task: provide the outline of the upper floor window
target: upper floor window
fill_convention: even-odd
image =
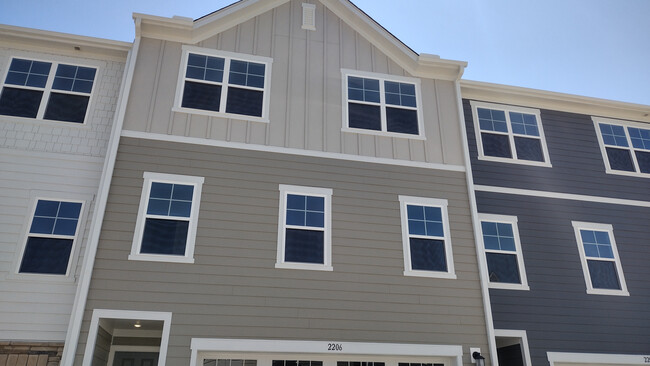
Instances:
[[[202,186],[204,178],[198,177],[164,174],[144,172],[144,182],[132,249],[129,259],[140,260],[193,263],[194,246]]]
[[[331,189],[280,185],[280,200],[277,268],[289,268],[323,270],[332,270],[331,259]]]
[[[420,83],[418,79],[389,75],[385,75],[344,69],[342,71],[344,82],[344,122],[343,131],[350,131],[416,138],[423,138],[422,121],[422,111],[420,93]]]
[[[606,167],[606,171],[610,173],[650,177],[650,125],[646,124],[619,121],[593,117],[603,157]]]
[[[529,289],[527,281],[517,223],[517,217],[486,214],[478,214],[481,224],[483,243],[489,278],[490,288],[516,289],[525,290]]]
[[[628,296],[628,293],[616,245],[613,234],[613,225],[582,222],[572,222],[575,233],[583,268],[583,272],[587,286],[587,293],[593,294],[616,295],[621,295]]]
[[[204,114],[255,121],[268,122],[268,114],[271,59],[265,57],[225,52],[188,46],[183,46],[183,59],[179,77],[179,83],[176,98],[175,111],[187,112]]]
[[[35,205],[21,259],[18,271],[20,273],[60,275],[65,275],[69,274],[74,245],[80,230],[80,222],[83,209],[83,201],[64,201],[45,199],[37,199]]]
[[[85,121],[96,74],[96,68],[65,64],[61,63],[40,61],[17,58],[12,58],[0,96],[0,115],[80,123]]]
[[[542,166],[551,166],[540,116],[540,111],[536,109],[501,105],[481,102],[471,101],[479,159]]]
[[[454,267],[447,209],[447,200],[404,196],[399,196],[401,213],[405,275],[446,278],[456,278]]]

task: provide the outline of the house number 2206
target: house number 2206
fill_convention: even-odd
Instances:
[[[328,343],[328,351],[342,351],[342,344],[336,343]]]
[[[650,364],[650,357],[644,357],[644,362],[648,364]]]

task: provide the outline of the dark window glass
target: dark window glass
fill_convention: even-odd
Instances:
[[[249,62],[236,60],[232,60],[230,66],[230,70],[229,83],[234,84],[252,87],[263,88],[264,86],[265,65],[263,64]]]
[[[141,253],[148,254],[185,255],[185,251],[189,226],[189,221],[172,220],[146,218],[141,249]]]
[[[223,78],[224,63],[225,59],[221,58],[207,56],[203,55],[193,54],[190,53],[188,57],[188,63],[186,71],[186,77],[195,79],[218,82],[222,82]]]
[[[186,81],[184,87],[182,107],[197,109],[216,111],[219,111],[222,86],[218,85],[206,84]]]
[[[349,121],[349,128],[356,128],[380,131],[381,129],[381,115],[380,106],[374,105],[368,105],[353,103],[348,103]]]
[[[636,155],[639,168],[641,173],[650,173],[650,152],[640,151],[636,151],[635,153]]]
[[[181,217],[190,217],[192,204],[193,186],[189,185],[153,182],[151,186],[149,201],[146,214]]]
[[[13,59],[4,83],[23,86],[38,87],[42,88],[45,87],[52,63],[20,59]]]
[[[263,98],[264,92],[262,91],[229,87],[227,99],[226,112],[229,113],[253,116],[261,117],[263,108]]]
[[[488,133],[481,133],[484,155],[497,157],[512,158],[510,146],[509,139],[507,135],[500,135]]]
[[[621,289],[614,261],[609,261],[587,260],[588,266],[593,288],[598,289]]]
[[[623,147],[628,147],[628,143],[626,135],[623,126],[604,124],[599,124],[604,143],[608,145],[611,145]]]
[[[358,77],[348,76],[348,100],[356,100],[376,103],[380,103],[379,80],[362,78]]]
[[[387,107],[386,112],[387,132],[392,132],[412,134],[418,135],[419,131],[418,126],[417,111],[413,110]]]
[[[318,197],[289,194],[287,196],[286,225],[307,226],[324,228],[324,197]]]
[[[52,92],[50,95],[46,110],[43,118],[45,119],[81,123],[84,121],[89,100],[89,96],[65,94]]]
[[[521,283],[516,255],[496,253],[486,253],[488,268],[490,282],[505,283],[514,283],[518,284]]]
[[[440,271],[447,271],[446,259],[444,241],[431,239],[410,238],[411,265],[413,270]]]
[[[538,139],[515,136],[514,138],[515,142],[515,146],[517,153],[517,158],[523,160],[536,161],[543,162],[544,158],[541,144],[541,140]]]
[[[6,87],[4,87],[0,96],[0,115],[18,116],[19,117],[35,118],[37,115],[43,93],[42,91],[21,89]]]
[[[606,150],[609,162],[611,169],[615,170],[628,171],[634,172],[635,169],[631,155],[629,150],[625,149],[620,149],[608,147],[607,146]]]
[[[91,92],[96,70],[92,68],[60,64],[57,68],[57,70],[52,87],[54,89],[86,93],[90,93]]]
[[[500,110],[493,110],[481,108],[477,108],[479,120],[480,129],[487,131],[508,132],[507,124],[506,119],[505,112]]]
[[[315,263],[320,264],[324,264],[324,232],[312,230],[286,229],[285,240],[285,262]]]
[[[415,107],[417,106],[416,101],[415,88],[414,84],[401,83],[397,82],[385,81],[385,98],[387,104]]]
[[[65,275],[67,269],[73,243],[73,239],[62,239],[33,237],[29,237],[25,249],[19,272],[24,273],[55,274]]]

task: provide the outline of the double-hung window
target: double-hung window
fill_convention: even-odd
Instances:
[[[619,256],[614,238],[612,225],[582,222],[575,222],[574,220],[573,225],[583,268],[583,272],[587,288],[587,293],[593,294],[614,295],[629,296],[626,285]]]
[[[37,199],[31,219],[25,245],[22,254],[18,272],[24,274],[69,275],[73,254],[74,245],[80,230],[80,222],[84,205],[82,201],[63,201],[47,199]]]
[[[525,108],[472,101],[471,103],[478,150],[478,158],[484,160],[490,160],[540,166],[551,166],[540,116],[540,111],[536,109]]]
[[[180,72],[174,111],[205,114],[229,118],[244,119],[252,121],[268,122],[268,117],[270,74],[272,59],[264,57],[211,50],[189,46],[183,46],[183,60]]]
[[[193,263],[194,246],[198,217],[203,177],[198,177],[144,172],[144,182],[132,249],[129,259],[140,260]]]
[[[610,173],[650,177],[650,125],[646,124],[617,121],[601,118],[593,117],[603,157],[606,167],[606,171]]]
[[[404,196],[399,196],[401,212],[403,247],[405,269],[404,274],[410,276],[438,277],[443,278],[456,278],[454,268],[449,224],[447,208],[447,200],[441,199],[423,198]]]
[[[368,133],[415,138],[424,138],[422,126],[422,117],[419,79],[389,75],[385,75],[344,69],[342,73],[344,83],[343,102],[344,108],[343,125],[343,131]]]
[[[517,217],[486,214],[479,214],[481,225],[484,250],[488,272],[490,288],[516,289],[527,290],[529,289],[525,270],[517,224]]]
[[[278,247],[276,268],[289,268],[323,270],[332,270],[331,259],[331,189],[283,185],[279,185],[280,197]]]
[[[18,58],[12,58],[0,96],[0,115],[79,123],[83,123],[86,117],[89,103],[95,81],[96,68]]]

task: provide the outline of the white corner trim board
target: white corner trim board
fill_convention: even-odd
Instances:
[[[650,201],[646,201],[623,199],[598,196],[594,196],[575,194],[554,192],[503,187],[479,185],[474,186],[475,191],[480,191],[484,192],[510,194],[558,199],[582,201],[589,202],[622,205],[644,207],[650,208]]]
[[[547,357],[551,366],[576,365],[646,365],[650,364],[650,354],[642,355],[616,354],[579,353],[551,352],[547,352]]]
[[[303,156],[335,159],[373,163],[441,170],[447,171],[466,172],[465,166],[460,165],[422,162],[363,156],[352,155],[348,154],[291,148],[233,142],[214,140],[202,138],[179,136],[127,130],[122,130],[121,137],[145,139],[159,141],[174,142],[209,146],[230,148],[266,152],[288,154]]]

